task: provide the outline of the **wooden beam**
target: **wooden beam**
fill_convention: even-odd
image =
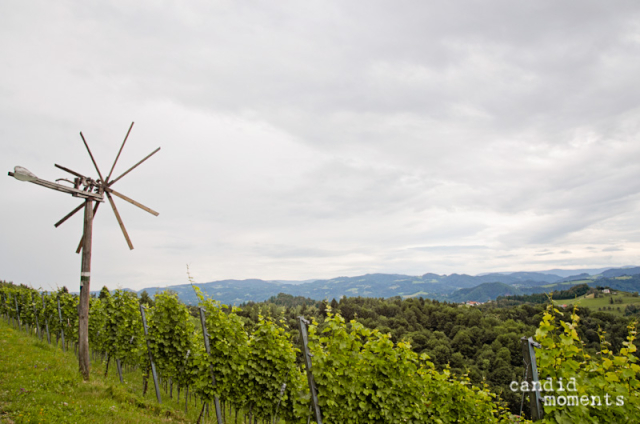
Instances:
[[[59,184],[37,178],[33,181],[29,181],[32,183],[46,187],[55,190],[67,193],[77,197],[103,202],[104,200],[103,196],[97,193],[89,192],[73,188]]]
[[[110,203],[124,236],[131,251],[132,250],[134,249],[128,234],[122,220],[113,200],[109,192],[106,192],[107,197]]]
[[[117,162],[124,146],[127,140],[131,130],[134,124],[134,122],[132,122],[123,142],[119,151],[115,159],[111,169],[104,183],[108,183],[109,180],[111,176]]]
[[[106,183],[102,176],[102,175],[95,160],[89,147],[81,131],[80,133],[81,137],[89,154],[92,161],[96,170],[97,171],[101,181],[102,181]]]
[[[85,202],[84,202],[81,204],[68,214],[55,224],[53,225],[57,228],[59,226],[85,206]]]
[[[130,172],[149,158],[160,150],[161,148],[159,147],[136,164],[133,166],[128,170],[117,178],[110,182],[108,182],[109,186],[113,184],[122,178]]]
[[[79,368],[84,380],[88,381],[90,377],[90,358],[88,330],[89,309],[90,301],[90,289],[92,233],[93,216],[92,209],[92,201],[88,199],[85,201],[83,250],[81,270],[80,293],[80,299],[78,307],[78,352]]]
[[[89,178],[81,174],[63,166],[56,164],[54,164],[54,166],[67,172],[77,177],[82,178],[88,179]]]
[[[151,209],[132,199],[108,187],[104,189],[108,193],[110,193],[142,209],[155,216],[159,216],[159,213]]]
[[[76,252],[78,254],[82,251],[83,247],[84,239],[84,232],[83,235],[81,238],[78,246]],[[99,206],[101,205],[97,201],[93,209],[93,215],[91,216],[95,217],[96,214]]]

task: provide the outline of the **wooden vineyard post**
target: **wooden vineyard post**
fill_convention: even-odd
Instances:
[[[525,371],[525,379],[528,383],[530,388],[534,387],[533,382],[539,382],[535,352],[534,347],[542,348],[540,344],[536,342],[531,338],[522,337],[521,340],[524,359]],[[543,402],[541,397],[540,390],[534,390],[529,392],[531,415],[532,422],[542,419],[544,414],[543,406]]]
[[[185,414],[187,414],[188,400],[189,390],[189,386],[187,383],[186,387],[185,402]],[[185,368],[190,354],[192,352],[188,348],[184,363],[182,371],[183,373]],[[178,401],[179,399],[179,391],[178,393]]]
[[[201,306],[199,309],[205,347],[208,356],[210,356],[210,352],[209,335],[207,331],[204,310]],[[216,411],[216,415],[218,424],[223,424],[220,405],[219,397],[216,395],[214,395],[214,402]],[[212,384],[215,391],[216,382],[214,370],[212,364],[209,364],[210,371],[211,375]]]
[[[283,383],[280,390],[278,402],[276,406],[276,409],[274,415],[273,424],[275,424],[279,421],[277,420],[279,408],[282,400],[282,398],[286,390],[287,384]]]
[[[123,383],[122,368],[120,359],[116,359],[116,364],[119,377],[120,381],[120,383]]]
[[[58,297],[57,302],[57,307],[59,315],[59,320],[61,328],[61,332],[62,348],[63,351],[66,351],[65,347],[65,343],[64,330],[63,322],[61,314],[60,301]]]
[[[19,310],[19,306],[17,300],[17,295],[15,295],[14,298],[16,308],[16,312],[17,322],[20,330],[22,329],[20,317]]]
[[[19,295],[20,301],[17,306],[25,304],[24,299],[24,295],[21,294]],[[28,333],[28,321],[25,321],[23,326],[22,326],[26,333]],[[25,313],[24,310],[24,308],[22,308],[22,312]],[[19,321],[22,323],[22,320]]]
[[[185,401],[185,415],[187,414],[188,410],[189,392],[189,387],[187,384],[186,388]]]
[[[12,317],[14,327],[17,329],[21,328],[19,321],[19,307],[16,300],[16,296],[15,293],[12,297],[14,298],[15,308],[15,316]]]
[[[7,301],[7,297],[6,294],[3,293],[3,301],[5,309],[5,315],[7,322],[10,326],[11,323],[10,320],[9,305]]]
[[[8,324],[10,325],[11,323],[11,319],[9,310],[9,305],[8,303],[6,294],[3,293],[3,298],[5,309],[5,316]]]
[[[306,325],[310,323],[301,316],[298,317],[301,339],[303,346],[303,354],[307,371],[307,375],[311,396],[311,405],[317,424],[322,424],[321,412],[319,406],[317,392],[312,372],[312,367],[311,354],[308,348],[308,337]]]
[[[93,201],[90,199],[85,199],[84,214],[83,248],[81,266],[80,297],[78,311],[78,347],[79,369],[85,381],[89,381],[90,371],[89,345],[88,334],[90,291],[91,253],[92,239],[93,208]]]
[[[17,320],[12,312],[11,314],[9,310],[8,312],[10,319],[10,324],[15,327],[17,328]],[[9,302],[10,304],[10,301]]]
[[[159,387],[157,374],[155,364],[153,360],[153,356],[151,352],[149,339],[148,338],[148,329],[144,311],[144,305],[140,304],[140,309],[143,325],[145,337],[146,340],[148,353],[151,366],[154,383],[156,395],[159,404],[161,402],[160,389]]]
[[[25,332],[28,334],[29,332],[29,326],[28,317],[24,325]],[[20,303],[26,306],[26,303],[24,297],[25,297],[24,294],[21,294],[20,297],[21,301]],[[26,315],[26,310],[25,312],[23,307],[23,313],[25,313]]]
[[[33,305],[34,313],[36,324],[36,336],[40,336],[40,339],[42,333],[40,327],[38,317],[37,308],[35,304],[35,302]]]
[[[42,297],[42,303],[43,319],[45,316],[44,317],[45,312],[45,304],[44,293],[43,291],[41,295]],[[40,340],[43,341],[44,335],[44,329],[41,329],[40,334]]]

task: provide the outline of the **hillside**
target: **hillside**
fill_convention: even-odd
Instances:
[[[496,299],[499,296],[508,296],[521,294],[521,291],[516,287],[502,283],[496,282],[494,283],[484,283],[473,288],[460,289],[450,295],[448,300],[455,302],[464,302],[468,301],[485,302]]]
[[[161,405],[157,403],[153,389],[142,395],[143,372],[123,365],[124,384],[118,380],[116,367],[112,365],[105,376],[106,361],[92,360],[91,369],[91,381],[83,382],[78,370],[78,362],[72,347],[63,353],[54,336],[52,345],[26,332],[10,326],[3,317],[0,321],[0,338],[2,345],[0,352],[0,380],[2,384],[0,407],[0,423],[86,423],[99,424],[132,423],[148,424],[161,423],[195,423],[200,411],[193,406],[185,413],[184,401],[180,402],[163,391]]]
[[[609,294],[600,294],[596,298],[593,293],[581,296],[574,299],[562,300],[553,300],[557,305],[566,304],[576,305],[581,308],[587,308],[594,312],[599,311],[607,312],[618,316],[622,316],[628,314],[630,315],[640,310],[640,296],[636,293],[630,293],[622,291],[614,291]]]

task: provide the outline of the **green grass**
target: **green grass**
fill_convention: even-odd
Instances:
[[[33,336],[9,326],[3,317],[0,321],[0,423],[144,423],[195,423],[200,410],[200,402],[194,407],[194,400],[190,401],[188,415],[184,414],[184,392],[178,404],[174,387],[173,400],[162,390],[162,405],[158,405],[151,379],[146,397],[142,396],[142,375],[139,371],[123,372],[125,384],[119,382],[115,364],[110,364],[108,377],[104,377],[105,365],[96,360],[92,362],[90,381],[84,383],[78,371],[78,362],[73,351],[62,352],[60,348],[41,341]],[[208,422],[215,422],[215,414],[212,410]]]
[[[601,293],[599,298],[581,296],[575,299],[568,299],[554,300],[554,304],[558,305],[565,304],[572,304],[595,311],[601,310],[615,315],[622,316],[627,305],[632,304],[640,304],[640,297],[633,297],[630,293],[617,291],[613,291],[616,293],[612,295]],[[622,300],[622,303],[614,303],[618,300]],[[614,300],[613,304],[610,303],[610,299]],[[608,310],[608,306],[613,309]]]

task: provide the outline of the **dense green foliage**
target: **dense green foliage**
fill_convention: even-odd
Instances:
[[[309,328],[309,340],[321,408],[328,422],[424,422],[427,416],[429,422],[496,422],[510,418],[503,406],[518,414],[523,394],[510,390],[510,382],[521,380],[523,373],[521,337],[537,334],[548,350],[539,355],[541,376],[560,377],[548,367],[565,364],[596,379],[596,370],[602,368],[605,380],[612,370],[624,374],[629,391],[637,383],[633,329],[629,330],[629,318],[585,310],[581,311],[580,327],[575,315],[556,313],[551,319],[543,304],[526,304],[505,308],[490,304],[473,307],[418,298],[400,299],[349,298],[320,302],[281,294],[265,304],[249,303],[239,309],[205,298],[197,290],[204,313],[211,354],[205,353],[204,333],[188,307],[181,303],[175,293],[156,294],[153,306],[148,304],[149,343],[162,380],[211,400],[217,396],[224,404],[255,418],[271,421],[276,414],[287,422],[306,422],[310,398],[300,352],[296,318],[301,315],[315,320]],[[139,309],[139,301],[134,293],[119,290],[91,299],[90,324],[90,347],[145,370],[148,366],[148,358]],[[0,313],[34,327],[36,318],[49,322],[51,331],[69,330],[76,311],[77,297],[63,291],[43,295],[32,289],[4,284],[0,287]],[[571,337],[581,356],[564,353],[569,343],[554,332],[556,328],[571,328]],[[57,299],[61,302],[62,322],[57,314]],[[615,393],[621,392],[622,387],[606,386]],[[611,365],[601,359],[610,354]],[[605,331],[607,348],[603,349]],[[620,352],[619,359],[610,352]]]
[[[402,342],[394,344],[388,334],[368,329],[356,321],[351,321],[348,326],[342,316],[329,313],[321,330],[316,322],[310,328],[310,349],[313,355],[313,367],[319,394],[320,407],[327,422],[348,424],[368,422],[411,423],[435,422],[446,423],[499,422],[494,396],[486,390],[466,385],[464,380],[451,379],[448,371],[438,373],[426,354],[418,355],[412,351],[408,343]]]
[[[185,386],[193,384],[194,379],[191,370],[191,362],[188,356],[194,349],[194,338],[195,328],[185,305],[178,301],[177,297],[170,293],[156,294],[155,305],[147,316],[149,345],[154,359],[160,373],[165,379],[171,379],[180,385]]]
[[[545,398],[545,423],[597,423],[640,422],[640,366],[636,364],[638,358],[633,354],[638,350],[634,343],[636,338],[635,323],[629,324],[626,338],[617,355],[612,351],[603,331],[599,331],[600,346],[595,355],[585,350],[578,331],[580,318],[575,310],[570,315],[570,321],[561,321],[562,314],[559,310],[549,306],[536,333],[536,338],[542,346],[538,351],[537,361],[541,379],[548,379],[555,386],[553,391],[542,392]],[[564,391],[559,391],[557,383],[563,380],[567,382],[575,378],[574,388],[568,385]]]
[[[100,345],[109,356],[136,365],[145,359],[143,329],[138,302],[135,294],[121,290],[117,290],[112,294],[101,300],[103,304],[99,310],[103,317],[98,318],[103,324],[101,332],[102,337],[99,341]],[[95,314],[90,310],[90,316]]]
[[[390,333],[392,342],[408,341],[416,354],[427,354],[437,370],[442,371],[448,369],[454,375],[461,377],[465,375],[476,385],[488,384],[491,391],[500,395],[513,413],[519,414],[522,395],[509,389],[509,384],[521,378],[524,373],[523,359],[520,338],[534,335],[545,311],[545,306],[541,304],[522,304],[510,307],[498,307],[495,302],[473,307],[419,298],[403,299],[344,298],[339,301],[319,302],[310,307],[300,300],[296,303],[285,303],[292,298],[287,295],[279,295],[279,303],[293,306],[276,308],[275,314],[284,313],[291,327],[295,326],[295,317],[299,315],[314,317],[319,323],[324,320],[328,305],[348,321],[355,319],[369,329],[378,329],[382,334]],[[585,309],[581,311],[582,323],[578,331],[587,351],[595,354],[600,347],[599,328],[607,332],[607,337],[614,350],[618,351],[626,340],[629,317],[617,317],[610,314]],[[277,305],[272,304],[248,304],[243,306],[242,314],[250,319],[260,311],[271,310]]]
[[[543,304],[548,302],[550,296],[556,300],[573,299],[577,297],[582,296],[590,292],[596,293],[600,291],[596,288],[592,288],[585,284],[580,284],[571,287],[565,290],[556,290],[549,293],[537,293],[526,295],[517,295],[499,296],[496,300],[499,305],[508,306],[527,303],[534,303]]]

